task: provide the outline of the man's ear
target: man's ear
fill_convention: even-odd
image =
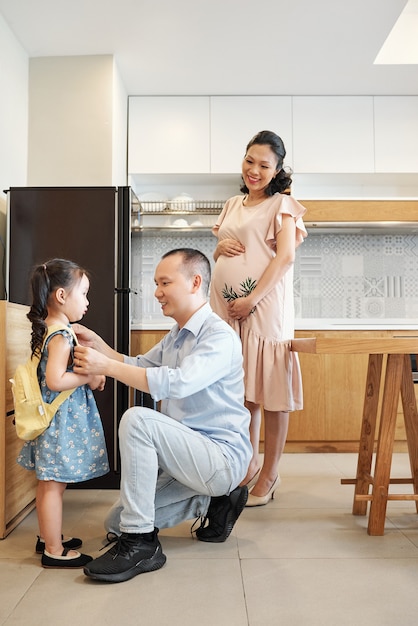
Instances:
[[[201,287],[202,283],[202,279],[201,275],[197,274],[193,276],[193,292],[197,292]]]

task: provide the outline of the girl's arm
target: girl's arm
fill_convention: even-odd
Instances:
[[[121,362],[112,358],[91,348],[79,345],[75,347],[75,371],[79,372],[83,372],[88,375],[94,375],[101,374],[107,377],[111,377],[127,385],[139,390],[149,393],[148,381],[146,375],[146,368]]]
[[[46,366],[46,383],[49,389],[53,391],[63,391],[69,389],[78,387],[91,382],[93,387],[100,385],[99,381],[95,376],[89,375],[78,374],[66,371],[69,363],[71,349],[68,339],[61,335],[55,335],[48,343],[48,358]]]
[[[295,240],[296,226],[294,218],[291,215],[285,214],[282,217],[282,227],[276,238],[276,255],[271,261],[258,281],[254,290],[247,296],[238,298],[232,301],[227,305],[232,318],[242,319],[248,316],[253,309],[274,287],[290,268],[294,262],[295,256]]]

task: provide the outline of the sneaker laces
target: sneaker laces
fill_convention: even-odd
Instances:
[[[199,515],[195,520],[192,525],[190,529],[190,533],[192,537],[194,539],[194,535],[199,529],[204,527],[207,519],[209,518],[206,514],[205,516]],[[199,521],[201,525],[197,528],[194,527],[198,524]]]
[[[209,522],[207,526],[211,526],[212,530],[221,529],[223,528],[223,524],[219,522],[219,512],[224,510],[224,505],[222,502],[226,496],[220,496],[218,497],[212,497],[206,515],[197,517],[193,523],[190,530],[192,537],[194,532],[195,533],[202,528],[205,527],[207,521]],[[195,529],[196,524],[200,521],[200,526]]]
[[[100,549],[104,549],[110,545],[114,544],[107,553],[112,555],[114,560],[118,555],[125,556],[129,552],[131,548],[136,546],[138,543],[138,537],[144,537],[145,543],[148,543],[144,536],[145,535],[151,535],[156,536],[158,529],[155,529],[153,533],[136,534],[122,533],[121,535],[117,535],[112,532],[108,532],[107,535],[108,543]]]
[[[106,539],[107,543],[104,544],[100,550],[101,551],[103,550],[112,544],[118,541],[119,536],[116,534],[112,532],[108,532],[106,535]]]

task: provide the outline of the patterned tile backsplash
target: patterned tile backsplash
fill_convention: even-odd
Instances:
[[[132,239],[132,287],[137,293],[132,300],[132,324],[144,323],[148,325],[155,322],[156,324],[167,321],[160,311],[160,307],[154,296],[154,269],[164,253],[176,248],[189,247],[201,250],[209,259],[213,267],[214,262],[212,257],[216,242],[216,238],[209,231],[175,231],[171,230],[154,231],[150,230],[141,234],[133,234]]]
[[[310,234],[298,251],[295,266],[295,303],[296,317],[304,319],[312,318],[327,319],[331,318],[354,319],[393,319],[418,320],[418,236],[381,234]]]
[[[418,236],[403,234],[310,234],[297,251],[294,273],[296,317],[302,319],[360,319],[364,320],[395,319],[418,322]],[[132,237],[132,284],[137,294],[132,301],[132,323],[158,323],[165,320],[154,297],[154,269],[163,254],[171,249],[182,247],[195,247],[205,253],[213,264],[212,256],[217,239],[208,231],[184,232],[149,231]]]

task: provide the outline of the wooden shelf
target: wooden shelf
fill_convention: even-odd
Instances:
[[[304,217],[304,221],[331,222],[363,222],[392,221],[399,222],[404,221],[409,222],[418,221],[418,200],[303,200],[302,203],[307,209],[307,213]]]

